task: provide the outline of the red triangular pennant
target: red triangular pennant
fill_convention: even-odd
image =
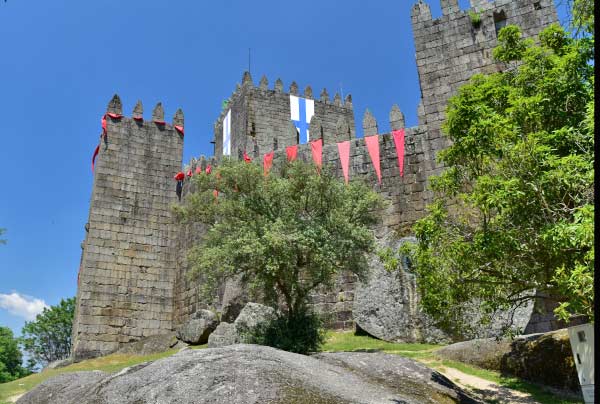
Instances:
[[[92,172],[94,172],[95,162],[95,160],[99,152],[100,146],[101,145],[97,145],[97,146],[94,151],[93,154],[91,168],[92,168]]]
[[[174,124],[174,128],[183,136],[184,136],[184,128],[183,126],[175,125]]]
[[[381,185],[381,171],[380,167],[379,144],[379,139],[377,134],[372,136],[365,136],[365,143],[372,161],[378,178],[378,181]]]
[[[400,130],[392,131],[393,138],[397,152],[398,164],[401,178],[403,177],[404,171],[404,163],[405,141],[405,130],[401,128]]]
[[[350,140],[338,143],[337,143],[342,169],[346,184],[348,184],[349,180],[349,167],[350,145]]]
[[[264,171],[264,175],[267,176],[272,166],[273,161],[274,153],[272,150],[271,152],[264,155],[263,163]]]
[[[322,166],[322,149],[323,143],[322,139],[318,139],[314,141],[310,141],[313,159],[319,170],[319,172]]]
[[[290,146],[286,147],[286,151],[287,161],[290,162],[296,160],[297,157],[298,145],[292,145],[294,146]]]

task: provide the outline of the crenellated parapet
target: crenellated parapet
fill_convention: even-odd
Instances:
[[[288,92],[283,91],[284,85],[280,78],[276,80],[271,90],[267,76],[263,76],[256,87],[249,72],[244,72],[242,79],[242,85],[237,87],[222,110],[214,126],[214,136],[213,141],[217,158],[228,155],[234,158],[239,158],[245,150],[249,155],[259,155],[295,144],[302,144],[311,139],[323,138],[326,143],[355,136],[354,114],[351,95],[347,95],[344,101],[337,92],[331,101],[326,88],[321,91],[319,99],[315,99],[312,87],[307,84],[302,92],[299,85],[294,80],[290,83]],[[337,130],[340,119],[345,120],[350,131],[350,135],[345,131],[339,134]],[[314,133],[311,129],[311,121],[314,115],[320,124]],[[290,132],[290,122],[297,128]]]

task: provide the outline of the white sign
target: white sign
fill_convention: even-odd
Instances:
[[[568,328],[570,341],[578,376],[582,390],[583,397],[586,404],[590,403],[594,403],[594,329],[592,324],[584,324]]]
[[[223,148],[222,146],[224,156],[231,156],[231,108],[227,113],[223,121]]]

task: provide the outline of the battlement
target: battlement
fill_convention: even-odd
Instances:
[[[268,79],[263,75],[258,86],[254,85],[250,73],[244,72],[242,79],[242,85],[238,84],[214,125],[214,134],[215,156],[219,158],[224,155],[240,158],[244,151],[255,157],[265,152],[307,142],[310,132],[310,139],[323,138],[325,133],[331,134],[332,138],[324,138],[325,142],[355,137],[352,97],[349,93],[343,101],[338,92],[331,101],[326,87],[321,91],[319,99],[315,98],[311,86],[306,86],[300,95],[298,83],[292,82],[287,93],[283,91],[283,83],[280,78],[275,81],[273,88],[269,88]],[[231,141],[224,149],[225,133],[229,133]],[[312,116],[317,120],[310,127]]]
[[[477,14],[483,19],[503,11],[509,16],[523,16],[523,19],[536,19],[537,15],[545,16],[550,18],[544,23],[549,24],[555,9],[552,0],[526,0],[522,1],[506,0],[470,0],[470,8],[467,10],[461,10],[457,0],[439,0],[443,16],[433,19],[430,7],[428,3],[422,0],[418,0],[413,6],[411,10],[411,19],[414,28],[419,23],[425,23],[429,22],[433,25],[452,20],[471,14],[475,15]],[[498,15],[494,19],[498,21]]]
[[[119,118],[112,118],[108,115],[111,123],[133,121],[137,123],[141,127],[148,124],[148,127],[158,127],[159,129],[167,132],[172,131],[177,131],[183,139],[183,134],[178,130],[184,127],[184,115],[181,108],[177,109],[172,119],[172,124],[167,123],[165,120],[165,115],[163,106],[161,102],[157,103],[152,112],[151,119],[148,121],[144,119],[143,114],[144,112],[141,100],[137,101],[132,111],[130,118],[124,116],[122,102],[118,94],[115,94],[109,102],[106,110],[107,114],[117,115]]]

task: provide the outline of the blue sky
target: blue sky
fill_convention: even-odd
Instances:
[[[395,102],[405,114],[408,126],[417,125],[416,108],[420,98],[409,13],[413,1],[307,0],[301,2],[228,0],[224,1],[133,0],[121,1],[8,0],[0,2],[0,227],[7,228],[8,243],[0,248],[0,325],[8,325],[18,334],[26,318],[33,318],[38,311],[76,293],[76,280],[92,183],[90,160],[100,132],[100,119],[112,94],[119,93],[128,116],[138,98],[142,100],[148,118],[155,104],[162,100],[169,123],[177,107],[184,108],[185,120],[184,162],[195,156],[212,154],[212,126],[221,108],[221,101],[229,97],[248,65],[248,48],[252,48],[251,70],[255,85],[264,73],[272,84],[280,76],[286,90],[294,79],[302,89],[309,84],[317,94],[326,86],[331,96],[342,87],[344,94],[352,93],[358,127],[367,106],[378,120],[381,133],[389,130],[388,113]],[[429,0],[434,17],[441,15],[438,0]],[[466,9],[468,1],[461,1],[461,7]]]

